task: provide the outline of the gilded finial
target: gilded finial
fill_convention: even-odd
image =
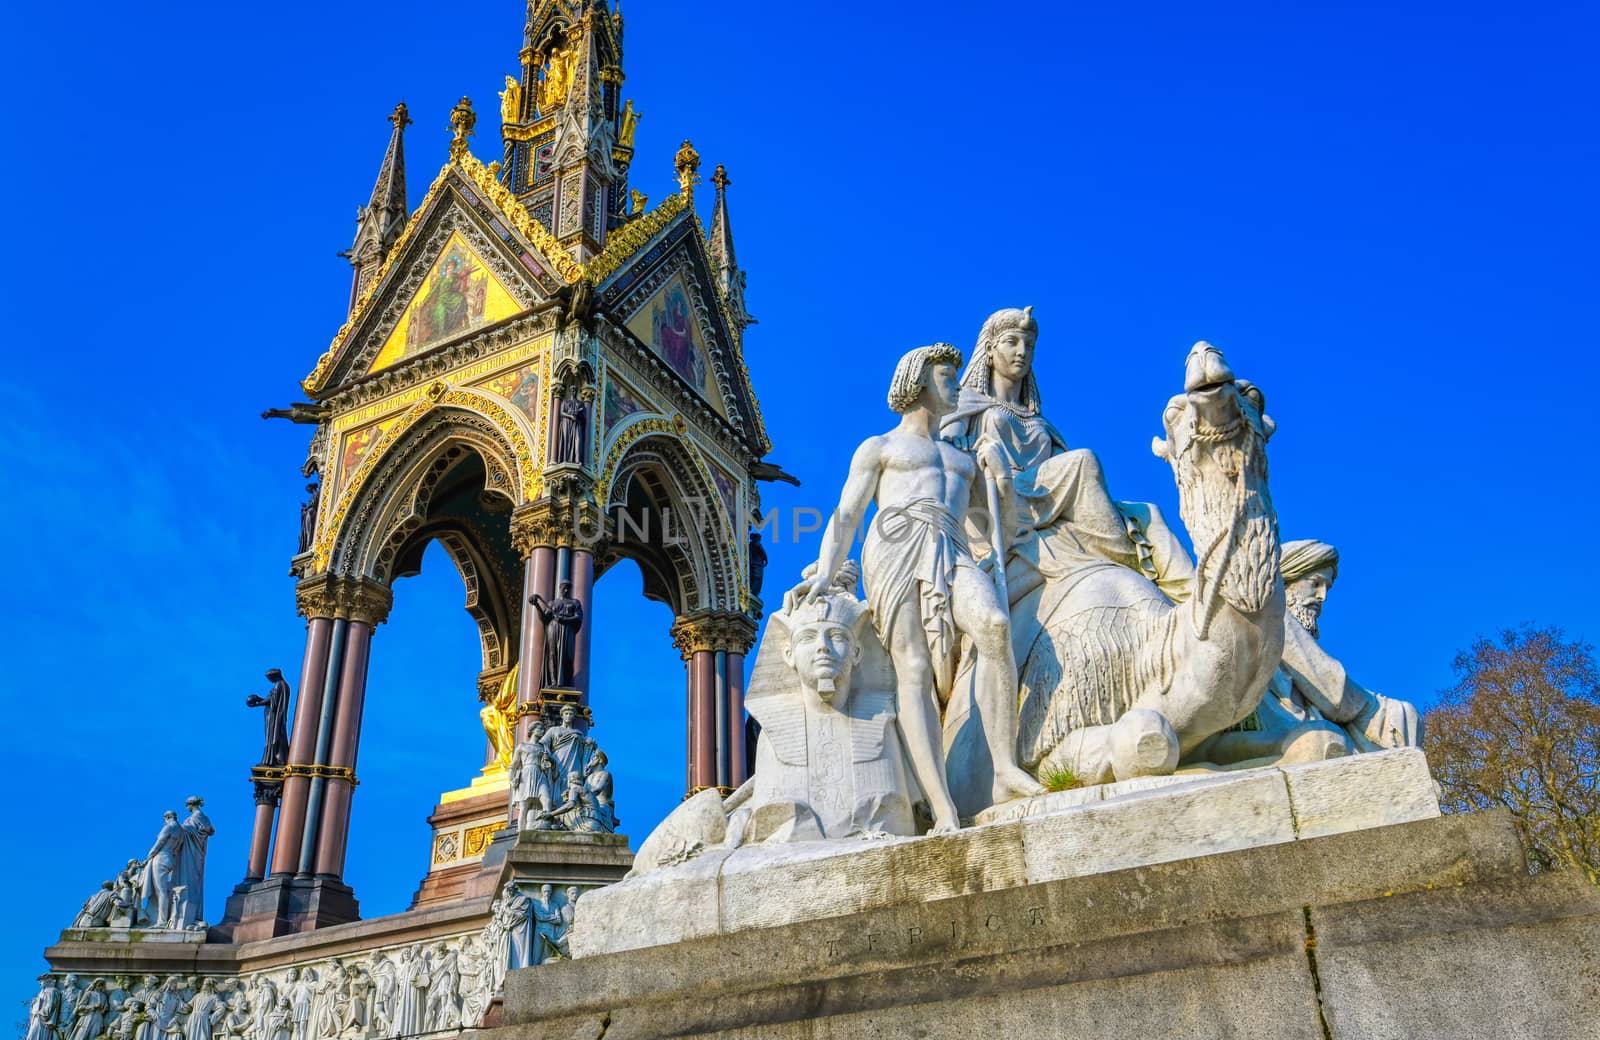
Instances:
[[[450,116],[450,122],[453,132],[453,136],[450,148],[451,161],[460,161],[468,152],[468,138],[474,134],[474,129],[477,118],[469,98],[464,95],[452,110]]]
[[[406,127],[412,125],[413,121],[409,116],[407,105],[402,101],[396,105],[393,113],[387,118],[396,129],[403,132]]]
[[[682,144],[675,157],[675,168],[682,193],[687,197],[692,197],[695,184],[699,182],[698,171],[701,158],[687,138]]]
[[[724,165],[719,163],[715,169],[712,178],[712,183],[717,187],[719,191],[725,190],[731,183]]]

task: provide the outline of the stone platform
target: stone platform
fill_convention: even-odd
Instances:
[[[580,904],[572,939],[574,956],[581,957],[863,912],[910,902],[924,902],[1435,817],[1441,811],[1425,758],[1417,749],[1403,749],[1303,765],[1181,777],[1158,777],[1055,793],[989,810],[978,825],[947,836],[785,844],[711,850],[692,860],[586,894]]]
[[[754,1040],[866,1037],[960,1040],[984,1036],[1086,1040],[1459,1040],[1463,1038],[1600,1038],[1600,987],[1593,967],[1600,944],[1600,890],[1570,874],[1529,877],[1513,825],[1503,812],[1418,820],[1038,883],[982,885],[1015,877],[1016,854],[995,838],[981,837],[948,863],[942,898],[919,899],[920,888],[940,880],[927,871],[903,880],[899,900],[869,909],[600,955],[509,973],[503,1026],[479,1034],[480,1040],[711,1038]],[[1107,833],[1093,827],[1061,853],[1074,859]],[[764,891],[773,904],[792,906],[797,895],[775,880]],[[880,876],[874,889],[885,894],[893,879]],[[655,911],[666,916],[688,908],[682,903]],[[1011,866],[989,867],[987,853]],[[638,926],[653,916],[640,904]]]

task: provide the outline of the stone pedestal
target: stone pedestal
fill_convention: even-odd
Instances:
[[[627,836],[618,834],[598,834],[550,831],[504,831],[496,836],[483,858],[478,875],[468,888],[472,895],[496,894],[511,879],[534,884],[548,883],[558,888],[576,884],[586,889],[598,885],[610,885],[622,879],[631,868],[633,860]]]
[[[429,869],[413,898],[412,909],[419,909],[460,899],[469,894],[469,882],[479,874],[484,855],[497,834],[505,829],[509,821],[509,793],[502,777],[500,784],[487,784],[446,793],[428,819],[431,830]]]
[[[933,868],[907,879],[895,898],[872,908],[516,970],[508,975],[503,1025],[480,1034],[482,1040],[604,1036],[609,1040],[696,1037],[755,1040],[876,1036],[960,1040],[981,1036],[1091,1040],[1228,1037],[1232,1040],[1440,1040],[1593,1036],[1600,1003],[1587,960],[1600,939],[1600,890],[1574,875],[1528,876],[1511,820],[1500,812],[1419,820],[1033,884],[1005,882],[987,871],[991,848],[969,846],[972,858],[942,856],[945,897],[924,901]],[[653,914],[670,917],[683,907],[663,905]],[[766,890],[775,902],[787,895],[774,884]]]
[[[319,877],[308,878],[274,876],[262,881],[247,881],[236,887],[227,900],[223,921],[210,930],[211,942],[243,943],[360,920],[359,906],[351,888],[338,879]]]

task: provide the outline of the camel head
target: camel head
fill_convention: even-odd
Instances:
[[[1172,465],[1180,495],[1180,510],[1197,554],[1199,596],[1215,594],[1244,614],[1257,615],[1273,601],[1281,602],[1279,563],[1280,550],[1276,516],[1268,490],[1265,445],[1276,427],[1264,413],[1264,398],[1259,389],[1235,376],[1219,349],[1203,341],[1192,348],[1185,363],[1185,392],[1170,399],[1162,418],[1167,437],[1154,439],[1153,451]]]

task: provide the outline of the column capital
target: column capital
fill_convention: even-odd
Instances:
[[[564,466],[546,474],[544,484],[545,496],[536,501],[519,507],[511,514],[511,537],[514,546],[523,558],[529,557],[535,548],[561,548],[593,550],[605,532],[602,515],[594,496],[593,480],[588,475],[570,467]]]
[[[701,651],[747,653],[755,641],[757,622],[744,613],[703,611],[681,616],[675,622],[671,628],[673,642],[686,662],[694,653]]]
[[[336,618],[362,622],[375,627],[386,619],[394,601],[391,589],[382,583],[369,578],[325,574],[301,580],[296,587],[297,612],[307,618]]]
[[[254,800],[257,805],[277,806],[281,796],[285,771],[280,768],[258,766],[251,769],[251,777],[254,787]]]

